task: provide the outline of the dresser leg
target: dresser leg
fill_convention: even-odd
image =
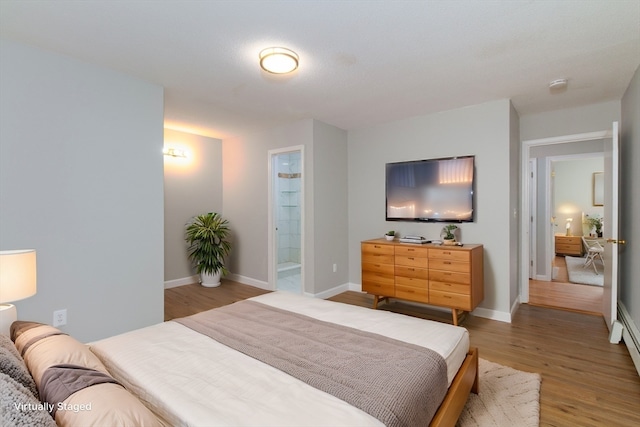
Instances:
[[[454,308],[452,311],[453,325],[458,326],[461,321],[466,317],[466,312],[463,310],[459,310]]]

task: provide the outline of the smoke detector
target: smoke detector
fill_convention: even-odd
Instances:
[[[560,79],[558,79],[554,80],[549,83],[549,89],[554,91],[561,90],[566,88],[568,83],[568,80],[564,78]]]

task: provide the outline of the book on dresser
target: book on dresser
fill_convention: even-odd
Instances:
[[[484,299],[483,260],[483,246],[479,244],[464,244],[464,246],[446,246],[430,243],[407,243],[382,239],[374,239],[361,242],[362,268],[362,290],[374,296],[374,309],[382,299],[393,298],[427,304],[451,309],[453,324],[457,325],[461,314],[472,311]]]

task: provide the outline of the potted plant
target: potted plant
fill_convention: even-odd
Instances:
[[[390,241],[394,239],[395,235],[395,231],[391,230],[392,231],[388,231],[385,235],[385,238]]]
[[[224,219],[217,213],[207,213],[195,217],[186,225],[186,241],[188,245],[188,257],[195,267],[196,271],[200,276],[202,286],[211,287],[215,287],[220,285],[220,278],[222,274],[228,272],[224,265],[224,259],[230,252],[231,246],[228,240],[229,232],[228,221]]]
[[[454,230],[458,229],[457,225],[452,224],[448,224],[450,225],[446,225],[443,229],[443,243],[446,245],[450,245],[455,243],[456,239],[455,240]]]
[[[595,216],[591,216],[593,217],[586,216],[585,221],[585,222],[588,226],[590,231],[595,228],[596,235],[599,237],[602,237],[602,227],[603,223],[602,222],[602,218]]]

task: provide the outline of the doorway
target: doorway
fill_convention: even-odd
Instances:
[[[581,205],[553,206],[558,203],[553,196],[556,191],[554,183],[555,176],[552,166],[556,162],[583,159],[596,156],[604,157],[604,140],[611,137],[610,133],[605,131],[585,134],[523,142],[522,167],[531,179],[523,180],[523,216],[522,231],[523,235],[522,256],[523,263],[521,283],[521,302],[587,312],[602,315],[602,287],[575,284],[563,279],[565,275],[565,257],[557,257],[555,245],[556,234],[583,236],[582,224],[585,212],[591,212],[585,201]],[[589,191],[589,206],[591,195]]]
[[[270,247],[269,268],[270,285],[272,289],[298,293],[303,293],[304,273],[303,262],[304,198],[303,147],[298,146],[284,149],[269,151],[269,165],[270,195],[269,199],[270,225]]]

